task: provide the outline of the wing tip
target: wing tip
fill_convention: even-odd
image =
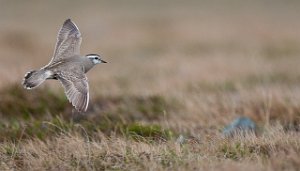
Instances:
[[[67,18],[64,23],[72,22],[70,18]]]
[[[77,30],[77,27],[73,21],[69,18],[68,19],[67,18],[63,24],[64,25],[70,25],[71,27],[75,27]]]
[[[83,101],[79,101],[81,102],[71,100],[72,107],[73,105],[74,107],[78,112],[82,112],[85,113],[87,111],[89,100],[86,95],[84,98],[83,96]],[[80,97],[82,97],[81,95]]]
[[[67,18],[63,24],[63,27],[66,27],[72,30],[72,31],[76,31],[80,34],[79,35],[78,37],[82,36],[81,35],[79,31],[79,29],[75,23],[69,18],[68,19]]]
[[[80,107],[73,105],[78,112],[83,112],[84,114],[87,110],[88,106],[84,106]]]

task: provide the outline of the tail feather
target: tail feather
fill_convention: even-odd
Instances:
[[[34,70],[32,71],[31,71],[25,74],[22,84],[23,84],[24,88],[29,89],[35,88],[36,87],[43,83],[50,75],[49,72],[48,72],[44,70],[37,70],[39,71]]]

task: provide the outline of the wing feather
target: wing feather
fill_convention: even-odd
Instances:
[[[77,26],[70,20],[72,19],[67,19],[63,24],[63,25],[58,33],[57,40],[54,52],[53,57],[49,64],[56,62],[62,59],[71,57],[75,55],[79,55],[80,53],[80,47],[82,39],[81,34]]]
[[[63,86],[65,91],[65,93],[68,99],[72,104],[75,108],[77,110],[81,112],[85,112],[87,110],[89,99],[89,89],[87,77],[85,76],[83,72],[82,73],[81,75],[76,74],[76,76],[75,77],[74,72],[68,72],[64,71],[59,74],[59,79]]]

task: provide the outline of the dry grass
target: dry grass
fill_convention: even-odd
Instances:
[[[141,1],[131,0],[126,2],[97,1],[86,3],[75,2],[71,8],[69,2],[51,1],[40,3],[32,1],[21,2],[1,1],[0,16],[0,170],[299,170],[300,166],[300,70],[299,66],[300,44],[299,3],[293,0],[285,3],[278,1],[241,1],[229,0],[225,2],[199,1]],[[86,115],[81,115],[73,111],[62,92],[59,82],[51,81],[32,91],[24,90],[20,84],[23,74],[31,69],[37,68],[48,62],[53,50],[56,33],[61,23],[70,16],[78,25],[83,35],[82,53],[101,53],[109,63],[95,68],[88,73],[91,95],[91,102]],[[233,140],[224,138],[221,133],[223,128],[234,119],[240,115],[249,117],[257,123],[258,127],[257,135],[236,136]],[[183,145],[176,140],[179,136],[185,137]]]
[[[9,168],[29,170],[49,169],[52,170],[105,170],[103,169],[140,170],[146,169],[155,170],[191,170],[195,169],[206,170],[212,170],[229,169],[238,170],[242,169],[253,170],[296,170],[299,166],[299,133],[291,132],[285,132],[281,126],[275,126],[267,127],[263,134],[259,138],[253,135],[249,135],[245,137],[237,137],[232,140],[223,139],[216,136],[202,138],[197,142],[190,141],[188,144],[181,145],[172,140],[164,142],[140,141],[136,141],[127,137],[114,135],[106,136],[101,131],[95,133],[91,138],[86,134],[86,130],[77,124],[78,128],[77,133],[71,134],[63,131],[55,136],[44,141],[36,139],[30,139],[25,141],[9,142],[5,142],[1,144],[1,169]],[[79,134],[81,128],[83,133]]]

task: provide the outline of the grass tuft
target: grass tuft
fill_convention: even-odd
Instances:
[[[137,140],[149,139],[154,140],[160,140],[164,141],[168,140],[173,137],[173,133],[171,130],[165,129],[158,125],[143,125],[136,123],[132,123],[134,124],[126,125],[125,128],[125,132],[128,136],[133,138]]]

